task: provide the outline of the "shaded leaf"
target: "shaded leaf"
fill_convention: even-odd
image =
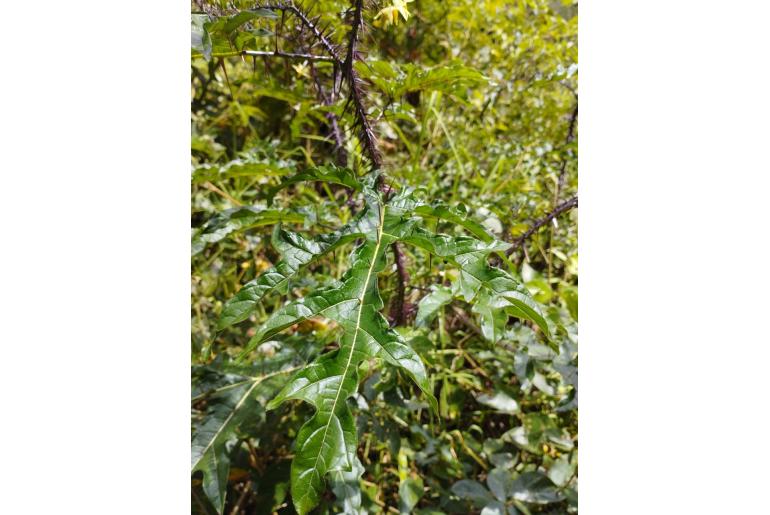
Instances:
[[[196,255],[205,249],[208,244],[219,242],[233,233],[257,227],[276,224],[281,222],[300,223],[305,219],[300,215],[279,210],[273,210],[242,206],[224,211],[215,216],[196,232],[192,239],[192,255]]]
[[[234,432],[246,419],[260,416],[264,411],[262,406],[275,391],[280,383],[266,381],[291,370],[286,370],[255,377],[244,377],[228,386],[220,387],[209,401],[210,407],[203,423],[194,434],[192,441],[192,472],[201,471],[203,475],[203,490],[218,512],[222,513],[224,508],[226,489],[230,466],[226,445],[234,438]]]
[[[464,479],[456,482],[451,489],[454,494],[463,499],[472,500],[477,506],[483,506],[494,501],[494,499],[488,490],[483,485],[476,481]]]
[[[492,454],[489,458],[489,460],[495,467],[505,469],[511,469],[517,462],[517,458],[513,456],[513,454],[509,452],[501,453]]]
[[[421,299],[418,305],[418,310],[415,322],[417,326],[427,326],[436,316],[440,309],[451,302],[453,295],[450,288],[443,286],[434,286],[433,291]]]
[[[199,166],[192,171],[192,184],[200,184],[209,181],[215,181],[237,177],[254,177],[263,178],[271,176],[279,176],[285,173],[285,164],[268,162],[263,162],[247,159],[236,159],[222,165],[210,164],[206,164]]]
[[[552,463],[548,470],[547,476],[555,485],[560,486],[565,485],[572,475],[573,470],[566,456],[563,456]]]
[[[205,26],[208,22],[209,18],[207,14],[194,13],[190,16],[192,17],[191,30],[191,48],[198,51],[205,57],[206,61],[211,59],[212,43],[209,33]]]
[[[332,473],[331,476],[332,489],[337,499],[337,503],[342,507],[343,513],[348,514],[362,515],[368,512],[362,508],[360,481],[361,477],[365,470],[359,459],[355,454],[355,449],[349,449],[347,452],[354,455],[352,462],[352,469],[348,471],[339,470]]]
[[[498,468],[494,468],[487,476],[487,485],[498,501],[504,502],[512,492],[513,480],[510,472],[506,470]]]

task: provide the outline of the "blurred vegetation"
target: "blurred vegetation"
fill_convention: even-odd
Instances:
[[[448,294],[459,273],[450,264],[408,247],[401,247],[409,270],[400,314],[392,309],[401,284],[392,256],[378,282],[390,323],[425,363],[439,406],[439,416],[432,416],[425,398],[404,374],[372,359],[358,370],[362,383],[352,403],[359,442],[357,454],[363,466],[359,502],[346,502],[345,483],[332,483],[314,513],[524,514],[577,512],[577,2],[556,0],[384,1],[365,5],[356,74],[361,78],[369,121],[381,154],[384,186],[399,191],[414,188],[422,197],[450,205],[497,239],[513,243],[509,256],[493,256],[492,263],[514,275],[541,305],[555,336],[551,342],[529,321],[507,316],[493,337],[475,307]],[[196,471],[191,478],[194,513],[295,513],[288,478],[297,432],[314,411],[307,403],[290,402],[268,412],[264,408],[296,370],[338,343],[341,328],[324,318],[306,320],[260,345],[241,362],[236,359],[269,315],[284,304],[286,296],[269,294],[243,323],[216,330],[226,301],[281,258],[270,240],[276,225],[310,235],[328,233],[348,223],[362,205],[350,187],[324,182],[297,183],[276,192],[273,200],[266,194],[288,177],[320,165],[337,164],[364,178],[372,166],[355,118],[335,63],[311,58],[251,55],[247,52],[278,52],[321,56],[324,49],[295,18],[280,10],[255,9],[254,2],[193,2],[191,82],[192,150],[192,433],[228,424],[216,453],[215,477]],[[350,265],[351,241],[314,262],[288,286],[287,298],[297,298],[341,278]],[[327,30],[328,40],[344,53],[353,11],[347,1],[308,1],[301,8]],[[457,223],[438,220],[430,228],[444,234],[463,234]],[[210,493],[218,488],[225,493],[219,500]]]

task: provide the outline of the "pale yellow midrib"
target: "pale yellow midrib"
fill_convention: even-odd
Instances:
[[[206,446],[201,454],[199,459],[196,463],[196,465],[192,467],[194,469],[200,462],[219,436],[235,413],[243,404],[254,389],[265,380],[269,378],[277,375],[295,370],[300,367],[293,367],[289,369],[267,374],[254,379],[254,383],[241,398],[228,416]],[[216,460],[216,455],[214,455],[214,459]]]
[[[343,383],[350,365],[355,348],[359,330],[361,317],[363,309],[363,302],[373,270],[377,261],[377,258],[381,244],[384,220],[384,210],[381,205],[380,210],[380,222],[378,229],[377,242],[374,251],[372,259],[362,291],[358,298],[359,302],[359,310],[356,323],[354,337],[346,365],[343,371],[339,387],[332,406],[330,417],[326,424],[322,438],[321,445],[325,442],[325,439],[341,393]],[[320,448],[313,468],[316,471],[318,462],[321,453]]]

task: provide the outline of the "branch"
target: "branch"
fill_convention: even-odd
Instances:
[[[363,99],[364,93],[360,86],[362,82],[358,76],[353,66],[354,60],[358,58],[356,48],[360,30],[363,24],[362,12],[363,8],[363,0],[352,0],[354,9],[350,35],[346,58],[342,66],[343,76],[348,84],[350,92],[348,103],[353,105],[357,124],[360,129],[360,139],[375,168],[381,168],[381,157],[376,143],[376,139],[367,116]]]
[[[534,234],[539,229],[560,215],[578,206],[578,197],[575,196],[570,199],[560,204],[552,211],[542,218],[538,220],[522,235],[513,242],[513,246],[506,251],[506,255],[510,256],[513,252],[523,244],[525,240]]]
[[[338,54],[336,47],[330,43],[326,37],[319,29],[314,22],[310,20],[306,14],[292,2],[287,4],[281,3],[258,5],[254,7],[257,8],[272,10],[286,11],[290,12],[299,18],[304,25],[312,32],[315,37],[322,45],[334,62],[340,64],[342,61]]]
[[[404,256],[398,244],[394,241],[392,248],[394,254],[397,273],[397,289],[395,301],[391,308],[391,316],[393,325],[396,326],[404,325],[406,323],[405,300],[405,286],[409,279],[408,273],[404,264]]]
[[[316,59],[309,59],[311,62],[310,68],[312,77],[315,83],[317,95],[319,99],[324,106],[329,106],[333,104],[333,98],[326,95],[323,87],[320,81],[315,66],[311,63],[315,60],[333,61],[335,78],[339,63],[336,54],[330,45],[332,56],[314,56]],[[338,166],[345,166],[347,162],[347,156],[341,130],[340,130],[337,117],[334,113],[330,111],[325,114],[330,126],[331,131],[335,139],[335,146],[336,162]],[[287,10],[282,10],[280,25],[276,30],[275,47],[274,56],[280,53],[278,45],[278,36],[283,27]],[[303,15],[300,19],[307,23],[312,28],[315,26]],[[284,53],[285,55],[299,56],[309,54],[292,54]],[[322,35],[321,39],[326,39]]]
[[[327,120],[328,120],[331,132],[335,140],[336,165],[343,167],[347,165],[347,154],[344,141],[343,134],[339,126],[338,119],[334,112],[330,111],[324,114]],[[325,92],[317,73],[315,66],[311,65],[310,70],[316,86],[317,95],[321,102],[325,106],[331,106],[333,103],[333,97],[329,97]]]
[[[245,50],[239,53],[245,56],[254,56],[277,57],[293,59],[302,59],[310,61],[334,61],[335,59],[329,56],[303,53],[295,53],[279,51],[263,51]]]
[[[252,483],[250,479],[243,485],[243,490],[232,511],[230,515],[238,515],[241,511],[241,509],[247,497],[251,493]]]
[[[576,102],[570,118],[569,126],[567,136],[565,142],[565,146],[569,144],[574,137],[574,130],[578,114],[578,107],[577,96],[576,98]],[[567,160],[563,160],[558,178],[558,180],[555,201],[558,202],[559,195],[563,189],[566,170]]]
[[[304,25],[312,32],[315,38],[319,41],[331,58],[330,60],[341,67],[343,80],[348,83],[349,91],[348,105],[353,105],[356,122],[354,126],[360,127],[360,139],[365,151],[375,168],[381,168],[381,157],[376,143],[376,139],[367,116],[364,100],[364,92],[360,86],[362,82],[355,70],[353,64],[358,57],[356,49],[361,28],[363,24],[363,0],[353,0],[353,16],[345,61],[342,60],[337,49],[302,9],[291,3],[273,3],[254,6],[258,8],[290,12],[299,18]]]
[[[253,56],[254,57],[277,57],[291,59],[302,59],[310,61],[323,61],[336,62],[334,58],[328,56],[312,54],[283,52],[281,51],[265,51],[246,50],[242,51],[233,51],[213,53],[211,54],[211,58],[237,57]],[[204,54],[194,53],[191,58],[202,58]]]

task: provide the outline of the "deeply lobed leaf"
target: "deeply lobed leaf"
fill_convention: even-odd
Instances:
[[[192,252],[193,256],[203,251],[208,244],[218,242],[235,232],[257,227],[276,224],[282,222],[301,223],[304,219],[301,215],[280,210],[262,209],[255,207],[242,206],[221,212],[210,220],[200,229],[195,234],[192,239]]]
[[[204,393],[208,400],[209,408],[203,422],[194,433],[192,441],[192,472],[201,471],[203,475],[203,491],[220,514],[224,508],[227,482],[230,466],[227,444],[234,440],[235,433],[241,425],[265,415],[264,406],[280,387],[281,381],[278,376],[295,371],[297,367],[286,366],[287,360],[280,357],[276,360],[277,370],[257,376],[211,372],[218,376],[216,383],[209,384],[212,388]],[[296,361],[296,356],[291,356],[291,361]]]
[[[347,168],[338,167],[334,165],[327,165],[323,166],[309,168],[293,176],[286,179],[276,186],[269,189],[265,195],[268,203],[270,205],[277,192],[294,184],[305,181],[318,181],[342,185],[350,188],[355,191],[360,191],[362,186],[352,171]]]
[[[400,194],[386,204],[375,190],[372,179],[361,186],[366,200],[365,209],[353,222],[339,231],[311,239],[277,228],[272,242],[284,256],[280,263],[247,285],[223,309],[220,329],[245,319],[267,292],[284,287],[300,268],[345,241],[362,240],[351,256],[351,266],[339,283],[321,288],[274,311],[258,329],[244,350],[242,357],[275,334],[312,317],[325,317],[338,323],[343,332],[338,348],[321,356],[294,375],[266,407],[271,410],[288,399],[302,400],[314,406],[316,412],[302,427],[297,435],[291,471],[291,489],[295,507],[300,514],[307,513],[318,504],[325,488],[326,477],[330,474],[338,486],[352,487],[357,469],[357,434],[347,400],[359,389],[358,366],[364,360],[378,358],[404,371],[426,395],[434,412],[438,412],[438,405],[424,365],[419,357],[388,324],[381,312],[384,303],[378,291],[377,277],[385,269],[387,248],[396,241],[411,244],[456,265],[460,270],[460,278],[454,294],[482,306],[478,312],[482,319],[488,318],[493,322],[483,324],[491,339],[510,313],[533,321],[548,335],[548,327],[539,308],[523,287],[504,271],[492,267],[486,262],[490,253],[504,251],[510,245],[496,240],[457,212],[445,206],[427,206],[416,201],[407,193]],[[427,219],[443,218],[483,234],[483,238],[435,234],[419,226]],[[437,299],[438,305],[449,301],[444,297]]]

